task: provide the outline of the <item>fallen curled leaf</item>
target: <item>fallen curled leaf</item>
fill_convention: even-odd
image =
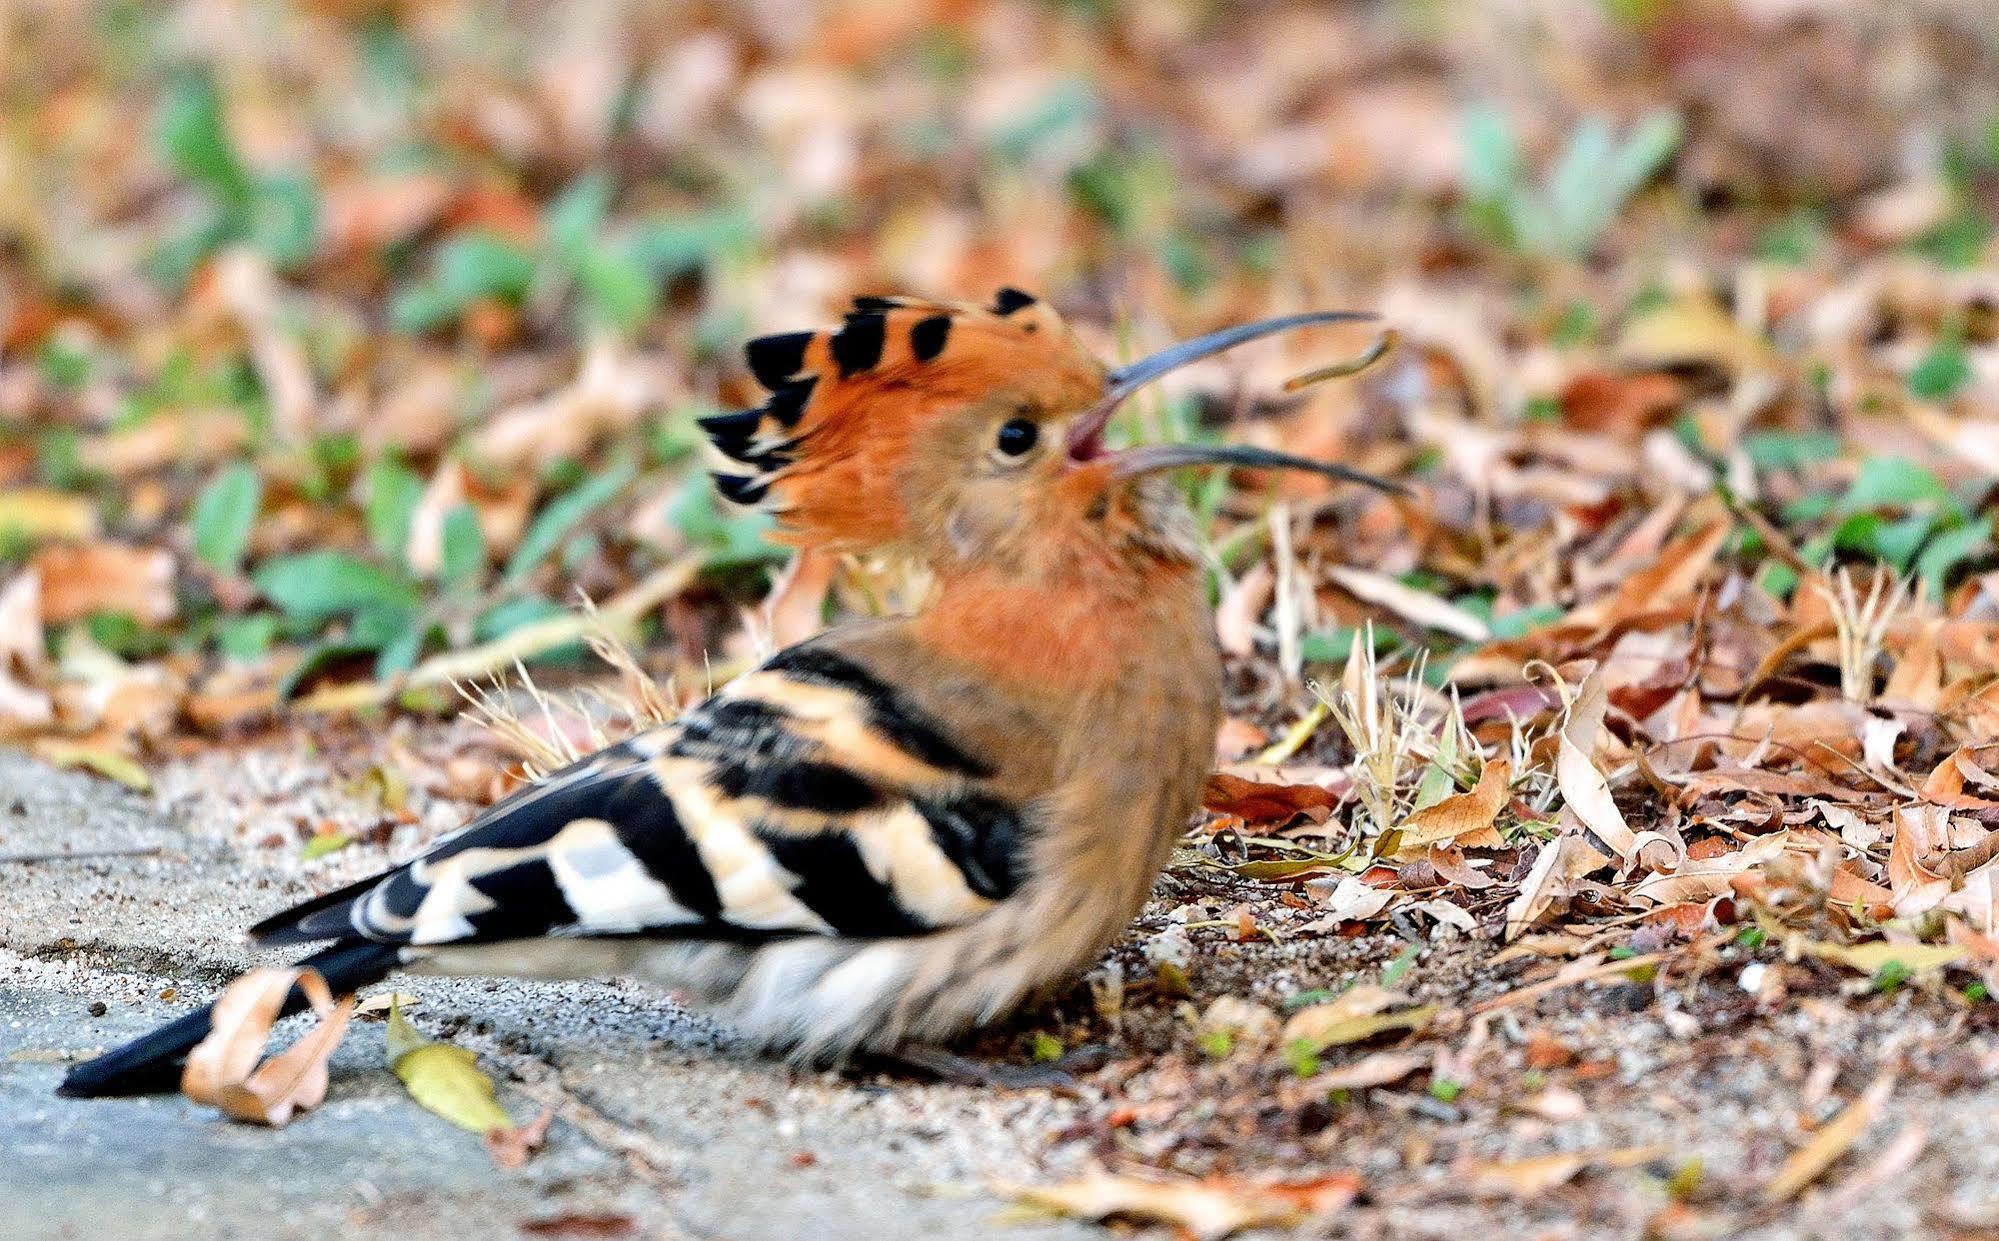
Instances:
[[[1432,1060],[1431,1054],[1415,1051],[1388,1050],[1372,1053],[1346,1065],[1319,1073],[1310,1079],[1312,1086],[1320,1090],[1365,1088],[1393,1084],[1428,1066]]]
[[[1650,875],[1633,889],[1633,896],[1663,904],[1693,901],[1703,902],[1731,891],[1730,881],[1733,877],[1767,864],[1782,855],[1790,840],[1789,834],[1780,832],[1757,838],[1744,847],[1716,856],[1687,860],[1674,873]]]
[[[1303,1045],[1312,1052],[1360,1041],[1397,1029],[1419,1030],[1439,1012],[1437,1005],[1407,1006],[1408,995],[1365,982],[1351,988],[1333,1000],[1302,1009],[1287,1020],[1280,1037],[1283,1046]]]
[[[1410,815],[1399,827],[1398,857],[1413,857],[1434,844],[1467,843],[1466,838],[1493,831],[1494,820],[1507,803],[1512,770],[1510,762],[1503,758],[1487,760],[1473,789],[1450,797]]]
[[[1669,1152],[1665,1146],[1642,1146],[1607,1150],[1560,1153],[1515,1160],[1472,1164],[1467,1171],[1473,1191],[1480,1194],[1532,1198],[1565,1184],[1581,1171],[1588,1167],[1631,1168],[1662,1158]]]
[[[1537,924],[1553,907],[1556,901],[1567,898],[1574,890],[1576,880],[1609,861],[1579,836],[1563,835],[1543,845],[1527,877],[1521,882],[1518,894],[1507,906],[1505,937],[1510,940]]]
[[[1615,344],[1614,355],[1628,367],[1664,369],[1692,365],[1705,365],[1732,373],[1769,366],[1774,355],[1767,341],[1742,327],[1712,296],[1704,291],[1675,296],[1629,319]]]
[[[1564,624],[1593,626],[1627,622],[1641,616],[1665,611],[1686,600],[1703,580],[1723,546],[1733,525],[1726,516],[1714,519],[1666,545],[1650,565],[1622,579],[1616,591],[1571,612]]]
[[[1310,783],[1288,784],[1270,783],[1218,772],[1211,775],[1203,791],[1202,805],[1213,813],[1234,815],[1249,824],[1283,823],[1301,814],[1317,814],[1320,818],[1338,803],[1338,795],[1324,787]]]
[[[1336,882],[1323,879],[1309,882],[1306,887],[1321,897],[1326,907],[1324,915],[1302,930],[1330,929],[1343,923],[1365,921],[1374,917],[1385,908],[1394,895],[1390,890],[1371,886],[1355,875],[1343,875]]]
[[[235,980],[214,1002],[211,1033],[189,1053],[181,1081],[182,1092],[192,1101],[217,1108],[232,1119],[277,1127],[321,1103],[328,1087],[327,1062],[344,1033],[354,1002],[350,995],[336,1004],[323,977],[315,970],[259,968]],[[303,992],[320,1021],[287,1050],[259,1066],[270,1031],[295,983]]]
[[[1601,666],[1590,669],[1570,702],[1560,735],[1557,759],[1557,782],[1565,802],[1565,815],[1572,814],[1589,832],[1628,863],[1635,858],[1637,840],[1610,792],[1606,776],[1595,766],[1592,755],[1603,733],[1608,700]]]
[[[1764,1189],[1764,1199],[1773,1202],[1788,1201],[1816,1179],[1853,1145],[1870,1124],[1892,1091],[1895,1079],[1892,1072],[1884,1071],[1834,1118],[1819,1129],[1805,1145],[1791,1155]]]
[[[522,1232],[532,1236],[559,1237],[622,1237],[631,1235],[637,1231],[637,1223],[631,1216],[619,1213],[589,1213],[569,1212],[564,1214],[523,1221],[517,1226]]]
[[[1670,418],[1685,398],[1686,386],[1674,375],[1657,372],[1619,373],[1607,371],[1584,371],[1573,376],[1562,388],[1558,399],[1567,426],[1586,431],[1610,433],[1632,438],[1643,429]]]
[[[478,1067],[476,1055],[468,1049],[427,1039],[402,1016],[401,1006],[391,998],[386,1035],[386,1053],[389,1066],[418,1104],[456,1126],[482,1136],[485,1147],[497,1166],[509,1170],[521,1167],[542,1147],[556,1111],[553,1106],[519,1127],[497,1103],[493,1080]]]
[[[1308,1181],[1259,1183],[1220,1175],[1197,1180],[1146,1175],[1094,1172],[1069,1181],[1043,1186],[998,1183],[994,1191],[1021,1204],[1066,1217],[1095,1221],[1120,1218],[1172,1226],[1199,1241],[1216,1241],[1248,1228],[1286,1226],[1342,1209],[1357,1196],[1362,1182],[1352,1173],[1338,1173]]]

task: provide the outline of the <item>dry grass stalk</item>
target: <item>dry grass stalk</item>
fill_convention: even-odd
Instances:
[[[1913,581],[1901,579],[1886,566],[1878,566],[1871,576],[1864,597],[1856,590],[1850,569],[1842,567],[1830,587],[1815,579],[1813,584],[1827,604],[1834,623],[1838,645],[1842,696],[1863,706],[1873,699],[1876,665],[1889,629],[1913,599]]]
[[[1419,766],[1423,755],[1434,746],[1420,719],[1426,693],[1422,678],[1427,659],[1420,654],[1398,686],[1380,667],[1374,648],[1372,624],[1355,634],[1340,687],[1330,695],[1316,683],[1310,686],[1344,734],[1355,753],[1351,768],[1357,793],[1379,833],[1390,830],[1401,818],[1404,779]]]
[[[532,783],[624,738],[671,721],[678,713],[672,699],[644,670],[631,648],[609,626],[595,625],[583,634],[591,652],[619,675],[615,686],[592,685],[562,696],[552,695],[537,684],[523,663],[515,661],[511,679],[495,674],[485,685],[457,683],[455,687],[468,704],[465,714],[522,757],[524,774]],[[587,618],[596,619],[595,607],[586,598],[580,606]],[[573,727],[564,727],[563,720],[580,722],[584,731],[580,741]],[[538,715],[540,727],[529,721]]]

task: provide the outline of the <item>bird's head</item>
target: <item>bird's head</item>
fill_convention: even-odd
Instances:
[[[778,517],[778,537],[795,545],[852,553],[898,548],[933,566],[1037,568],[1124,555],[1189,555],[1183,507],[1157,478],[1169,470],[1207,466],[1299,469],[1396,491],[1393,485],[1344,467],[1241,445],[1161,444],[1109,450],[1103,432],[1119,405],[1138,388],[1172,370],[1262,336],[1310,325],[1370,318],[1350,312],[1318,312],[1265,320],[1198,337],[1121,368],[1107,368],[1090,354],[1051,307],[1028,295],[1006,288],[989,307],[884,298],[859,298],[839,329],[762,337],[745,348],[749,366],[772,396],[759,408],[702,421],[720,451],[747,471],[715,475],[719,491],[738,504],[761,505]]]

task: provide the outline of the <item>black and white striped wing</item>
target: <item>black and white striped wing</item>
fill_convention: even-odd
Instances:
[[[901,937],[962,923],[1009,895],[1020,882],[1027,825],[1021,809],[975,791],[991,770],[962,752],[944,730],[854,661],[808,644],[782,653],[675,722],[617,744],[504,800],[463,830],[402,867],[306,903],[252,929],[264,943],[294,943],[356,937],[415,946],[508,940],[547,935],[662,935],[740,939],[799,934]]]

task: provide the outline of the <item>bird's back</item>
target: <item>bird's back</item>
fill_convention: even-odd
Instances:
[[[858,641],[821,640],[787,649],[674,722],[618,743],[518,792],[411,862],[273,917],[251,931],[267,944],[357,937],[421,949],[444,944],[486,943],[546,935],[714,938],[746,942],[794,935],[907,936],[962,923],[1012,894],[1021,881],[1032,815],[1017,780],[999,781],[996,759],[968,749],[959,732],[845,646],[872,647],[876,661],[898,644],[893,621]]]

